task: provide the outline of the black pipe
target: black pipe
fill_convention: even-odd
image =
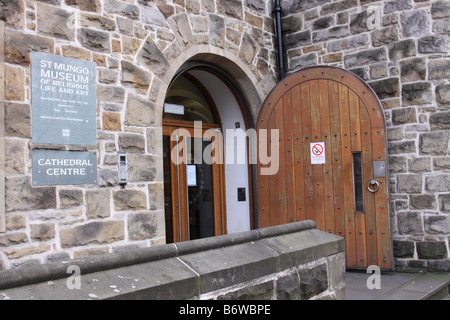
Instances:
[[[280,81],[285,77],[284,62],[283,48],[282,31],[281,16],[282,10],[280,2],[280,0],[275,0],[275,6],[274,10],[276,25],[276,34],[278,49],[278,53],[279,71]]]

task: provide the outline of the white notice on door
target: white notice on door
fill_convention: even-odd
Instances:
[[[310,144],[311,156],[311,164],[324,164],[326,163],[325,150],[325,142],[316,142]]]
[[[187,185],[190,186],[197,186],[196,168],[196,165],[188,165],[186,166],[187,172]]]

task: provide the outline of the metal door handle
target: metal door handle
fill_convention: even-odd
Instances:
[[[368,190],[373,193],[375,193],[380,190],[380,185],[378,181],[374,180],[370,180],[369,184],[368,185]],[[372,187],[374,185],[376,186],[373,190]]]

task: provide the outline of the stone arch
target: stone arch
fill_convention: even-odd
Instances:
[[[225,50],[218,52],[208,46],[197,46],[193,45],[173,60],[167,60],[170,67],[167,69],[163,76],[153,80],[153,84],[158,92],[158,95],[155,101],[155,106],[157,113],[162,115],[162,110],[167,91],[172,80],[182,68],[191,62],[197,62],[207,64],[220,70],[236,85],[241,94],[241,98],[246,106],[251,117],[249,120],[253,126],[256,122],[257,116],[264,100],[268,93],[276,84],[276,77],[272,74],[268,74],[265,78],[259,79],[254,75],[252,71],[240,58]]]
[[[232,16],[243,21],[236,33],[232,45],[226,34],[225,21],[228,17],[205,12],[204,16],[200,18],[192,12],[183,12],[167,17],[156,35],[149,35],[143,42],[135,58],[136,63],[155,76],[151,81],[150,99],[155,103],[156,111],[163,106],[165,94],[172,80],[182,66],[191,61],[198,61],[210,64],[224,71],[240,88],[245,95],[246,101],[255,124],[264,99],[276,84],[276,68],[273,64],[275,54],[274,49],[270,44],[273,36],[270,23],[261,21],[257,24],[242,20],[242,16]],[[197,19],[203,19],[207,26],[199,30]]]

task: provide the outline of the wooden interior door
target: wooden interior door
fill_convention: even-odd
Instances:
[[[392,270],[392,252],[391,247],[387,172],[386,133],[384,114],[379,101],[371,89],[360,79],[350,72],[341,69],[329,67],[312,67],[298,72],[281,81],[266,99],[258,119],[257,130],[267,129],[269,136],[272,129],[279,129],[279,166],[278,173],[274,175],[261,175],[262,164],[258,164],[258,207],[260,227],[264,227],[310,219],[316,221],[318,229],[345,237],[346,264],[348,268],[366,268],[371,265],[376,265],[383,269]],[[323,164],[312,164],[311,158],[316,159],[316,154],[322,156]],[[268,139],[267,150],[271,150],[271,144],[275,142]]]
[[[165,209],[166,225],[166,241],[170,243],[197,239],[226,234],[225,194],[224,173],[223,163],[204,162],[204,148],[212,143],[214,138],[204,136],[207,129],[218,129],[214,126],[203,124],[203,129],[199,131],[194,129],[193,123],[184,123],[178,122],[178,124],[164,125],[163,130],[163,146]],[[194,161],[194,139],[201,140],[201,161]],[[177,152],[181,158],[186,158],[178,163],[171,158],[172,152]],[[193,154],[186,155],[188,149]],[[187,148],[187,144],[192,145]]]

